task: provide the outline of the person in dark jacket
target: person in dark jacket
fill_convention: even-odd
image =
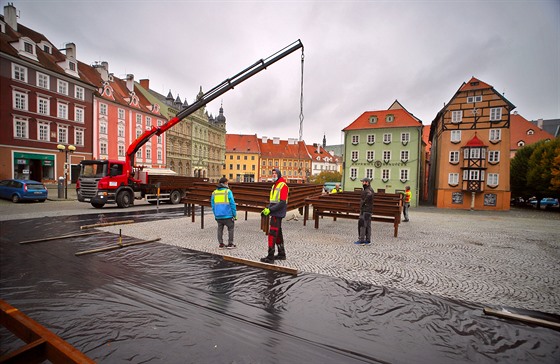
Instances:
[[[237,246],[233,243],[234,239],[234,222],[237,218],[236,204],[232,192],[229,188],[227,178],[223,177],[219,181],[217,188],[212,194],[211,199],[211,204],[213,213],[218,224],[217,237],[220,249],[226,248],[231,249],[235,248]],[[228,244],[226,247],[223,242],[223,234],[224,226],[226,226],[228,230]]]
[[[268,263],[274,263],[274,259],[281,260],[285,260],[286,256],[282,231],[282,219],[286,216],[289,190],[288,186],[279,169],[274,167],[272,174],[274,183],[271,189],[270,196],[270,201],[268,207],[262,210],[262,215],[266,216],[270,215],[270,223],[268,239],[268,255],[260,260],[263,262]],[[275,245],[278,249],[278,254],[274,256],[275,250]]]
[[[361,245],[367,245],[371,244],[371,223],[373,207],[373,198],[374,192],[371,187],[369,178],[364,178],[361,180],[363,187],[361,194],[360,213],[358,224],[358,228],[359,238],[354,244]]]

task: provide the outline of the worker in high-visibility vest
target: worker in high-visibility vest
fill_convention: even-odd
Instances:
[[[229,188],[227,178],[223,177],[219,181],[217,188],[212,194],[211,199],[211,204],[213,213],[218,224],[217,237],[220,249],[226,248],[231,249],[235,248],[237,246],[233,243],[234,239],[234,222],[237,218],[236,204],[232,192]],[[228,233],[228,242],[227,247],[223,241],[223,234],[224,226],[227,227]]]
[[[404,222],[409,222],[409,216],[408,212],[409,212],[410,203],[412,196],[411,189],[410,191],[410,186],[406,186],[405,188],[403,208]]]
[[[270,215],[270,223],[268,239],[268,255],[260,260],[263,262],[268,263],[274,263],[274,260],[285,260],[286,256],[282,231],[282,219],[286,216],[289,190],[288,186],[279,169],[274,167],[272,174],[274,183],[271,189],[269,206],[262,211],[262,215],[266,216]],[[275,245],[278,250],[278,254],[275,256]]]
[[[338,183],[336,183],[334,188],[330,191],[330,194],[334,194],[337,193],[342,192],[341,187],[340,189],[340,184]]]

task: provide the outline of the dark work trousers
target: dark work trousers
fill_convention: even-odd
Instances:
[[[282,224],[282,218],[271,216],[270,219],[270,225],[268,239],[268,248],[274,249],[275,245],[284,244],[281,222]]]
[[[410,202],[405,202],[403,208],[403,210],[404,220],[407,221],[409,220],[409,216],[408,211],[409,213]]]
[[[371,242],[371,225],[372,213],[365,212],[361,212],[359,218],[358,229],[359,237],[359,241],[364,242]]]
[[[217,234],[218,242],[223,245],[223,234],[224,226],[226,226],[228,231],[228,244],[233,244],[234,236],[234,221],[231,217],[226,219],[216,219],[216,220],[218,224]]]

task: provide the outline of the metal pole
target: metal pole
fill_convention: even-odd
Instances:
[[[65,199],[67,199],[68,181],[68,148],[66,148],[65,151],[66,162],[65,167]]]

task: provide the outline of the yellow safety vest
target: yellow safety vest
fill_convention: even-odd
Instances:
[[[229,204],[228,189],[225,189],[219,190],[218,189],[213,192],[214,204]]]
[[[271,189],[270,196],[270,203],[279,203],[280,201],[280,193],[281,189],[285,186],[287,187],[286,183],[282,182],[279,183],[279,184],[275,186],[273,185]],[[286,198],[286,203],[288,202]]]
[[[408,191],[406,191],[405,194],[405,202],[407,202],[407,203],[411,201],[412,194],[410,190]]]

